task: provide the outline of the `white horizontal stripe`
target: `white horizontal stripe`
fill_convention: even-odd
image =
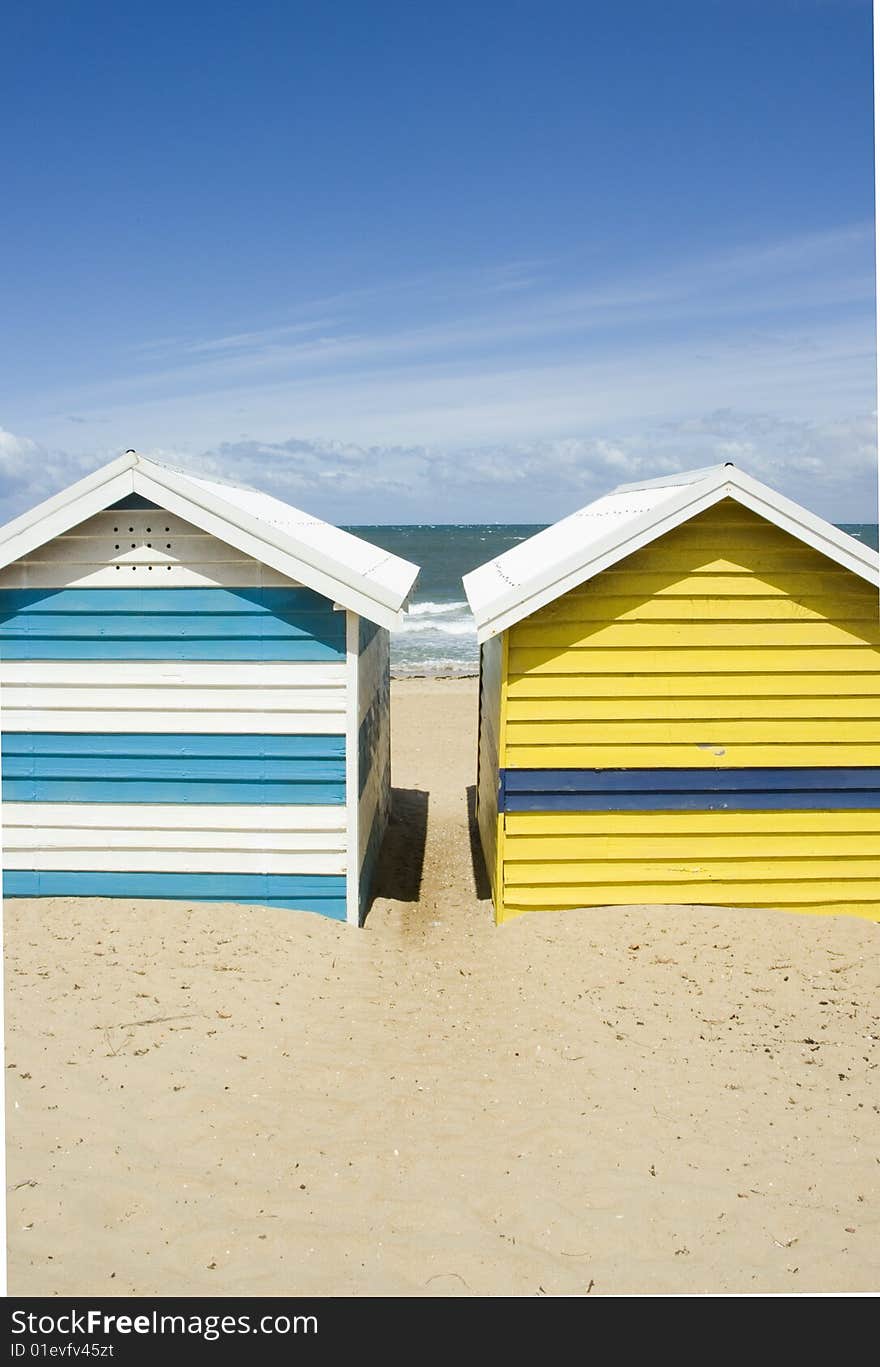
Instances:
[[[163,509],[149,510],[110,510],[97,514],[78,526],[34,549],[28,557],[21,559],[0,572],[0,588],[35,588],[77,586],[99,587],[212,585],[226,587],[293,586],[299,583]]]
[[[8,830],[5,843],[8,852],[24,850],[101,850],[111,846],[113,851],[126,850],[150,851],[159,850],[184,850],[270,851],[301,854],[306,852],[341,853],[345,842],[343,833],[332,831],[285,832],[237,831],[233,832],[207,829],[189,830],[183,822],[179,829],[115,830],[92,828],[13,827]]]
[[[303,833],[304,844],[311,832],[346,832],[346,809],[341,805],[236,805],[114,804],[9,802],[2,805],[3,824],[7,831],[17,828],[69,828],[73,829],[179,831],[183,826],[188,830],[206,830],[223,834],[256,830],[267,833],[267,840],[273,840],[272,832]]]
[[[93,563],[69,564],[64,567],[32,561],[19,561],[0,571],[0,588],[51,588],[74,587],[115,588],[124,587],[216,587],[239,588],[296,586],[296,582],[270,567],[252,561],[228,562],[204,562],[197,568],[172,562],[160,564],[154,559],[152,564],[133,562],[119,564]]]
[[[228,707],[211,711],[194,706],[192,710],[139,712],[135,710],[95,711],[16,709],[4,699],[3,727],[6,732],[57,731],[83,733],[200,733],[302,735],[342,734],[345,729],[344,712],[287,713],[283,712],[237,712]]]
[[[4,685],[50,686],[54,687],[84,685],[116,689],[133,686],[154,687],[245,687],[261,690],[265,688],[306,689],[338,688],[344,692],[346,682],[344,661],[317,662],[257,661],[128,661],[122,660],[91,662],[71,660],[14,661],[3,659],[0,663],[0,682]]]
[[[69,686],[48,686],[35,682],[29,685],[9,684],[4,685],[3,701],[5,708],[52,710],[56,708],[84,711],[121,709],[144,711],[173,709],[178,710],[237,711],[304,713],[321,712],[344,713],[344,691],[340,688],[314,689],[260,689],[240,687],[184,688],[170,684],[165,687],[151,688],[132,685],[108,689],[94,683]]]
[[[342,853],[264,851],[167,849],[146,850],[116,849],[33,849],[15,850],[6,848],[3,864],[7,870],[122,872],[248,873],[345,875],[347,857]]]
[[[345,730],[345,663],[302,662],[116,661],[90,663],[79,661],[5,661],[0,664],[4,729],[8,731],[133,732],[225,732],[237,734],[342,734]]]

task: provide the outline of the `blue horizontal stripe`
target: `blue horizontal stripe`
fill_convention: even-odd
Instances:
[[[302,588],[269,587],[265,588],[157,588],[0,590],[0,654],[7,659],[206,659],[313,661],[342,660],[345,656],[345,618],[321,595]]]
[[[5,801],[215,804],[219,803],[337,805],[345,803],[345,737],[335,735],[326,736],[135,734],[39,733],[8,733],[3,740],[3,797]]]
[[[283,759],[345,759],[345,737],[337,734],[324,735],[139,733],[6,732],[3,738],[3,754],[5,759],[18,756],[66,756],[205,757],[254,759],[260,757]]]
[[[723,811],[798,811],[869,810],[880,809],[880,792],[864,793],[814,790],[806,793],[746,793],[735,795],[720,795],[716,793],[616,794],[601,795],[578,794],[510,794],[501,808],[504,813],[565,811],[572,812],[660,812],[687,811],[700,812]]]
[[[124,614],[159,613],[217,613],[310,614],[325,615],[337,622],[344,636],[344,615],[333,611],[328,599],[310,589],[298,587],[233,587],[194,586],[190,587],[51,588],[0,589],[0,616],[27,610],[32,613],[84,613],[90,615],[112,612]]]
[[[507,812],[530,811],[707,811],[880,809],[880,768],[821,768],[783,768],[615,770],[545,770],[509,769],[500,771],[499,810]]]
[[[334,782],[326,780],[277,782],[198,781],[150,780],[134,777],[130,779],[57,778],[53,779],[3,779],[2,799],[9,802],[146,803],[207,805],[214,804],[237,804],[343,805],[345,801],[345,779]]]
[[[3,878],[4,896],[10,897],[80,896],[87,897],[151,898],[191,901],[234,902],[316,912],[337,920],[346,919],[345,877],[341,876],[305,875],[219,874],[64,871],[7,871]]]

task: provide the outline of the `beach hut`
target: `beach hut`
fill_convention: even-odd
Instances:
[[[528,911],[621,904],[704,903],[880,917],[880,643],[877,553],[729,464],[623,486],[475,570],[463,580],[481,641],[477,816],[498,922]]]
[[[0,658],[5,896],[107,896],[236,902],[308,910],[356,923],[363,917],[389,808],[389,629],[399,623],[418,568],[262,492],[183,472],[130,452],[0,529]]]

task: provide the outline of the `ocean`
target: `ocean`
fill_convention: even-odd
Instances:
[[[475,628],[462,588],[461,576],[541,530],[544,524],[469,524],[465,525],[385,525],[348,527],[353,533],[422,566],[404,626],[391,637],[391,671],[397,675],[468,675],[477,673],[479,660]],[[845,524],[842,529],[876,550],[878,546],[878,524]]]

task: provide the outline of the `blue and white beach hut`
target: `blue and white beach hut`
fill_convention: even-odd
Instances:
[[[0,658],[5,896],[55,895],[229,901],[315,911],[357,924],[368,906],[372,874],[388,816],[390,787],[389,629],[400,623],[418,567],[261,492],[190,474],[130,452],[0,529]]]

